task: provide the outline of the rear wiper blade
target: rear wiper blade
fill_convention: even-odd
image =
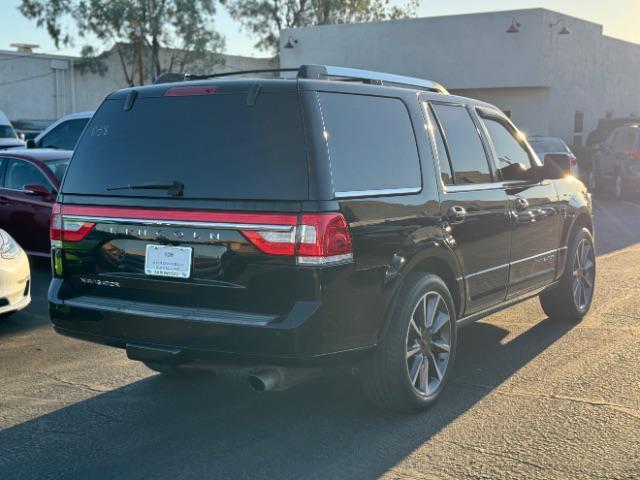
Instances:
[[[107,191],[128,190],[167,190],[169,195],[174,196],[183,196],[184,184],[181,182],[175,180],[170,183],[155,183],[135,184],[131,184],[123,186],[107,187]]]

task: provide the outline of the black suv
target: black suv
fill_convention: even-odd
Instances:
[[[75,150],[52,216],[51,228],[53,277],[49,292],[51,319],[58,333],[127,349],[128,356],[164,373],[178,373],[192,367],[241,366],[252,371],[250,382],[258,390],[280,389],[301,381],[328,367],[345,367],[360,374],[366,394],[375,404],[412,412],[430,405],[441,393],[455,358],[457,327],[539,294],[545,313],[557,320],[579,321],[589,310],[596,280],[591,200],[583,184],[569,176],[569,158],[550,154],[544,167],[507,117],[492,105],[454,96],[433,82],[379,73],[323,66],[302,66],[295,78],[216,78],[120,90],[110,95],[90,121]]]

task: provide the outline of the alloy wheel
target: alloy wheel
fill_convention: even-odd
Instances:
[[[573,268],[573,280],[572,284],[574,301],[576,306],[580,311],[584,311],[588,308],[592,298],[595,280],[595,252],[590,242],[586,239],[582,239],[578,245],[576,251]]]
[[[451,349],[452,327],[451,317],[446,302],[440,294],[432,291],[420,298],[413,310],[406,335],[406,363],[409,379],[416,393],[422,396],[428,396],[436,392],[442,383],[449,363]]]

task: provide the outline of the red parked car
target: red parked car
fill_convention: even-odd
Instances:
[[[45,256],[50,255],[49,223],[52,207],[71,156],[73,152],[62,150],[34,149],[32,150],[6,150],[0,152],[0,228],[6,230],[30,255]]]

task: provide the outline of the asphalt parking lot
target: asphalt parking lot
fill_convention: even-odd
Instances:
[[[45,297],[49,274],[47,262],[33,263],[33,305],[0,325],[0,478],[300,478],[539,479],[640,479],[640,204],[598,198],[595,209],[599,250],[598,288],[592,314],[579,325],[559,324],[546,319],[536,301],[530,301],[464,329],[460,335],[459,351],[452,384],[436,406],[422,415],[410,416],[380,412],[367,405],[354,378],[346,377],[319,380],[284,392],[262,395],[252,392],[244,380],[207,375],[168,380],[127,359],[124,352],[60,337],[49,326]]]

